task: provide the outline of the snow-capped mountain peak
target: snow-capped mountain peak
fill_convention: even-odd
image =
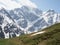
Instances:
[[[36,5],[32,2],[30,1],[32,0],[0,0],[0,28],[1,32],[0,36],[1,34],[0,39],[1,38],[3,38],[2,35],[1,36],[2,32],[4,36],[4,38],[9,38],[21,35],[22,34],[29,34],[30,33],[40,31],[38,30],[43,29],[58,22],[60,22],[60,14],[56,13],[54,10],[50,9],[48,11],[44,12],[38,9]],[[7,36],[8,36],[9,37],[7,37]]]

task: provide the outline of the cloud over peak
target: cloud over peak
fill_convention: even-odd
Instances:
[[[34,3],[29,0],[0,0],[0,9],[2,7],[6,9],[7,9],[11,10],[9,9],[19,8],[23,6],[24,5],[25,6],[34,7],[32,8],[37,8],[37,7]]]

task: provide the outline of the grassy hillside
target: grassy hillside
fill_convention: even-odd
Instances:
[[[44,29],[41,31],[47,31],[44,33],[33,36],[30,36],[33,34],[35,33],[30,34],[26,35],[22,35],[19,37],[17,37],[9,39],[0,39],[0,45],[60,45],[60,23],[58,24],[56,24],[50,27]]]

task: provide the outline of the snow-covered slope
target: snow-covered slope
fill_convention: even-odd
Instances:
[[[2,8],[1,10],[0,8],[0,38],[8,38],[18,36],[24,32],[22,31],[21,30],[16,24],[12,18],[10,16],[8,12],[6,12],[6,10]]]
[[[34,32],[39,31],[37,30],[42,29],[52,25],[56,23],[60,22],[59,17],[60,15],[53,10],[49,10],[44,13],[40,10],[36,8],[32,8],[25,6],[20,7],[22,8],[17,8],[13,10],[10,10],[9,13],[11,16],[15,21],[21,28],[24,32],[25,34],[28,33],[28,34]]]
[[[53,9],[52,11],[51,9],[45,12],[44,13],[41,9],[40,11],[35,4],[29,0],[24,1],[26,0],[0,0],[0,38],[8,38],[18,36],[22,34],[28,34],[39,31],[41,28],[41,30],[56,23],[60,23],[60,14],[56,13]],[[4,35],[4,36],[3,37],[3,35]]]
[[[20,7],[22,8],[16,8],[13,10],[7,10],[7,11],[3,8],[4,9],[0,9],[0,15],[1,17],[0,18],[1,22],[0,23],[2,30],[1,34],[3,31],[3,33],[5,37],[6,38],[18,36],[21,34],[29,34],[30,33],[39,31],[39,29],[43,29],[56,23],[60,23],[60,14],[57,13],[53,10],[49,10],[44,13],[40,10],[36,8],[32,8],[25,6]],[[38,13],[37,14],[37,12],[38,12]],[[3,23],[2,24],[2,22],[3,22]],[[5,27],[6,27],[6,28],[5,29]],[[1,37],[1,36],[0,35],[0,37]]]

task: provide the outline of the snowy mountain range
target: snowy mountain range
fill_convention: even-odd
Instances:
[[[33,32],[36,32],[39,31],[39,29],[43,29],[56,23],[60,23],[60,14],[56,13],[54,10],[50,9],[47,11],[46,12],[43,12],[43,11],[38,9],[37,6],[29,0],[27,0],[27,2],[25,0],[22,1],[22,0],[20,0],[20,3],[19,0],[17,2],[14,0],[13,1],[12,0],[9,0],[7,1],[7,0],[1,0],[0,3],[1,6],[0,6],[0,38],[12,38],[13,37],[19,36],[23,34],[29,34]],[[14,4],[16,4],[15,6]],[[23,4],[23,3],[25,3]],[[19,4],[21,4],[19,5]],[[5,1],[5,2],[4,2]],[[12,1],[12,2],[11,1]],[[18,3],[17,2],[18,2]],[[28,4],[29,3],[29,4]],[[32,6],[31,6],[32,5]],[[19,7],[18,7],[19,6]]]

